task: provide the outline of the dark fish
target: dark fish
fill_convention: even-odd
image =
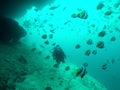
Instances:
[[[82,79],[87,73],[86,68],[84,68],[84,70],[81,76]]]
[[[96,52],[98,51],[94,50],[93,49],[92,54],[96,55],[98,53]]]
[[[60,5],[56,6],[53,6],[49,8],[50,10],[54,10],[58,8]]]
[[[106,70],[107,68],[107,66],[102,67],[103,70]]]
[[[112,37],[111,37],[110,41],[115,41],[116,39],[116,37],[114,36]]]
[[[48,55],[44,58],[47,59],[51,58],[50,57],[50,55]]]
[[[43,34],[42,37],[43,39],[47,39],[47,35],[45,34]]]
[[[87,73],[86,67],[84,67],[80,68],[80,69],[76,74],[76,76],[80,76],[82,79]]]
[[[104,42],[103,41],[99,41],[99,43],[98,41],[96,47],[100,48],[100,49],[104,48]]]
[[[88,18],[88,14],[87,11],[83,10],[79,10],[79,13],[77,14],[77,18],[86,19]]]
[[[44,46],[42,45],[39,46],[42,48],[44,48]]]
[[[75,13],[70,16],[73,18],[77,18],[77,13],[76,15]]]
[[[38,12],[38,9],[37,8],[33,9],[37,12]]]
[[[105,16],[109,16],[114,12],[111,10],[109,10],[105,12]]]
[[[103,37],[107,34],[106,33],[105,31],[101,31],[98,35],[99,37]]]
[[[80,47],[80,45],[78,44],[74,47],[77,49],[81,48]]]
[[[101,2],[97,5],[96,9],[98,10],[102,9],[105,5]]]
[[[55,30],[50,30],[51,33],[55,33]]]
[[[49,43],[48,39],[47,41],[44,42],[47,46]]]
[[[55,46],[56,44],[57,43],[53,43],[52,46]]]
[[[105,70],[107,69],[107,64],[106,63],[102,65],[102,69]]]
[[[59,64],[54,64],[53,67],[55,68],[59,68]]]
[[[85,61],[83,64],[84,67],[87,67],[88,65],[87,61],[86,63]]]
[[[71,22],[71,20],[67,21],[63,24],[65,25]]]
[[[88,56],[91,54],[91,50],[87,50],[86,52],[85,50],[85,55]]]
[[[78,76],[83,72],[83,68],[82,68],[77,72],[76,76]]]
[[[93,44],[93,41],[90,39],[87,40],[89,41],[85,42],[89,45]]]

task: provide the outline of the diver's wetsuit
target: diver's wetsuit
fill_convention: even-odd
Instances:
[[[64,58],[65,60],[66,56],[65,54],[59,45],[58,45],[54,47],[53,50],[52,55],[54,60],[55,59],[58,65],[59,63],[60,65],[60,62],[64,63],[65,62]]]

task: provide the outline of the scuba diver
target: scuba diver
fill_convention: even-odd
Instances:
[[[57,63],[58,66],[60,63],[60,62],[64,63],[65,61],[66,55],[65,54],[59,45],[56,45],[53,49],[52,55],[54,60],[55,59]]]

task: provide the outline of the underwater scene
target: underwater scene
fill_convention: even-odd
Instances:
[[[120,28],[120,0],[0,0],[0,90],[120,90]]]

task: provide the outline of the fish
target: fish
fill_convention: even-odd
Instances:
[[[76,74],[76,76],[78,76],[82,73],[83,69],[82,67],[81,70],[80,68]]]
[[[71,22],[71,20],[67,21],[63,24],[65,25]]]
[[[87,49],[89,50],[85,51],[85,55],[88,56],[91,54],[91,50]]]
[[[54,10],[58,8],[60,5],[56,5],[58,6],[53,6],[49,8],[50,10]]]
[[[50,30],[51,33],[55,33],[55,30]]]
[[[102,65],[102,69],[105,70],[107,69],[107,64],[105,63]]]
[[[87,73],[86,68],[84,68],[84,70],[81,76],[82,79]]]
[[[75,71],[75,75],[76,77],[79,76],[82,78],[87,74],[87,71],[85,67],[81,67],[83,68],[78,69]]]
[[[44,58],[47,59],[51,58],[50,57],[50,55],[48,55]]]

